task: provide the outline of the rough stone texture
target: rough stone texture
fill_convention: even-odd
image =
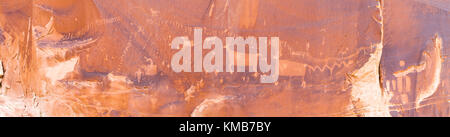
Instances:
[[[4,73],[1,85],[0,104],[0,116],[446,116],[450,116],[449,95],[449,63],[448,59],[450,34],[449,0],[343,0],[332,2],[328,0],[228,0],[22,0],[0,0],[0,55]],[[174,73],[170,67],[171,56],[176,52],[169,46],[174,37],[187,36],[192,40],[195,28],[203,28],[203,37],[216,36],[222,39],[228,36],[280,36],[280,76],[277,83],[259,84],[259,73]]]

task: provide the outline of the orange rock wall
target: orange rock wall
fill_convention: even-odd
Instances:
[[[450,35],[450,0],[343,0],[332,2],[325,0],[166,0],[13,0],[0,0],[0,57],[3,69],[0,97],[0,116],[393,116],[397,117],[420,116],[449,116],[449,63],[448,59]],[[279,74],[278,82],[261,84],[259,72],[227,73],[185,72],[175,73],[170,66],[172,57],[177,51],[170,48],[170,44],[175,37],[186,36],[193,42],[195,28],[202,28],[203,38],[215,36],[225,41],[225,37],[235,36],[248,37],[280,37]],[[203,49],[203,56],[211,50]]]

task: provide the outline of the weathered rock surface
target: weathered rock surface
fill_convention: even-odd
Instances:
[[[449,95],[449,63],[448,59],[450,35],[450,0],[342,0],[335,2],[324,0],[286,0],[282,2],[271,0],[151,0],[0,0],[0,58],[3,66],[0,97],[0,116],[446,116],[450,116]],[[186,36],[193,40],[195,28],[203,28],[203,37],[216,36],[222,39],[229,36],[247,36],[264,37],[275,36],[280,38],[280,76],[276,83],[260,84],[259,73],[252,72],[236,73],[174,72],[170,65],[172,55],[177,51],[170,48],[171,41],[177,36]],[[203,50],[204,55],[209,51]]]

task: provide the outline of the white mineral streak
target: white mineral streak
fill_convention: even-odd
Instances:
[[[361,112],[363,116],[373,117],[384,116],[391,116],[389,112],[389,105],[390,107],[389,100],[393,97],[386,92],[382,90],[380,86],[379,71],[379,63],[381,58],[382,48],[382,43],[376,45],[376,50],[362,68],[357,70],[352,74],[356,77],[352,82],[352,92],[351,94],[353,102],[356,102],[356,106],[360,106],[361,108],[356,107],[355,109],[358,109],[358,112]]]
[[[415,73],[422,72],[424,69],[425,71],[426,64],[427,66],[426,62],[422,62],[424,63],[420,63],[420,65],[417,65],[416,67],[416,65],[408,67],[406,70],[399,71],[392,74],[396,77],[404,77],[411,73]]]
[[[55,84],[56,81],[65,78],[66,74],[74,71],[75,66],[78,61],[79,57],[76,57],[71,59],[57,64],[57,65],[50,67],[46,68],[45,71],[45,76],[50,80],[52,84]]]
[[[5,96],[4,95],[0,95],[0,117],[31,117],[42,116],[39,107],[34,103],[36,102],[32,100],[35,98],[31,99],[18,98]]]
[[[221,104],[228,100],[232,98],[228,96],[219,96],[219,97],[212,99],[205,99],[201,104],[197,106],[191,114],[191,117],[202,117],[207,116],[204,113],[206,109],[210,108],[208,107],[213,107],[219,104]]]
[[[371,54],[367,62],[359,69],[353,72],[352,75],[355,77],[350,80],[352,84],[351,101],[355,103],[351,103],[354,105],[353,109],[356,109],[359,114],[360,115],[368,117],[384,117],[391,116],[389,112],[390,100],[392,96],[385,91],[381,89],[380,82],[379,66],[381,59],[382,52],[383,46],[383,31],[384,27],[383,22],[382,1],[379,1],[379,5],[377,7],[379,8],[381,20],[380,19],[381,29],[381,42],[374,45],[376,49],[374,53]]]
[[[425,73],[423,77],[427,77],[431,78],[425,80],[431,80],[430,84],[426,85],[422,90],[420,86],[417,90],[419,91],[417,97],[416,107],[418,107],[423,100],[428,97],[429,97],[434,94],[439,86],[440,80],[440,76],[442,67],[442,63],[443,61],[441,57],[441,51],[442,39],[438,36],[436,36],[434,44],[431,50],[431,54],[425,54],[425,59],[427,63],[425,72],[426,71],[431,71],[431,74],[427,73]]]

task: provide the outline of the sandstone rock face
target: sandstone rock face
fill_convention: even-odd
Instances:
[[[325,0],[287,0],[281,1],[265,0],[98,0],[0,0],[0,58],[3,69],[1,73],[0,116],[446,116],[450,116],[449,95],[449,63],[448,59],[450,35],[450,0],[343,0],[332,2]],[[174,72],[171,64],[172,56],[178,52],[170,46],[175,37],[186,36],[194,46],[194,29],[202,29],[201,41],[214,36],[225,41],[226,37],[279,37],[279,77],[275,83],[260,83],[262,71],[252,72]],[[247,52],[231,51],[248,58],[253,55]],[[212,50],[203,48],[201,59]],[[244,65],[235,67],[248,67],[252,64],[247,60]]]

